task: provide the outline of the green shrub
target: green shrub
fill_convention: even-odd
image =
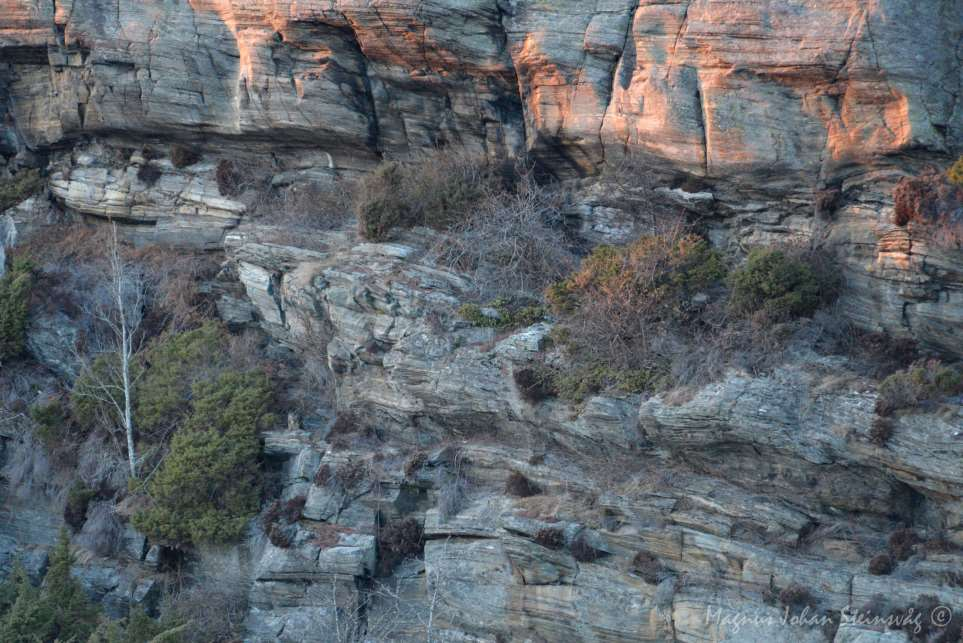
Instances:
[[[160,339],[141,355],[141,363],[149,366],[137,385],[136,396],[135,424],[141,432],[159,431],[176,425],[186,413],[185,400],[190,398],[192,384],[205,376],[209,376],[226,367],[228,359],[223,348],[230,339],[223,327],[213,322],[208,322],[197,329]]]
[[[59,397],[54,399],[34,405],[30,410],[30,416],[37,425],[36,434],[49,451],[64,445],[69,434],[71,422],[67,411]]]
[[[176,432],[171,442],[170,452],[158,472],[146,485],[152,505],[134,515],[133,523],[139,530],[153,538],[177,545],[230,542],[240,537],[249,519],[258,513],[261,475],[259,467],[260,448],[259,429],[273,421],[270,411],[273,399],[272,389],[265,375],[258,373],[225,372],[213,382],[194,384],[192,410],[183,427]]]
[[[543,320],[547,312],[544,307],[535,305],[521,305],[505,298],[498,298],[484,307],[492,309],[498,314],[494,317],[486,315],[481,306],[474,304],[463,304],[457,312],[460,316],[474,326],[486,328],[507,329],[522,328],[530,326]]]
[[[746,264],[731,275],[731,307],[737,314],[745,316],[762,313],[770,320],[782,321],[810,315],[832,296],[833,285],[821,279],[814,268],[804,260],[792,257],[778,249],[755,249],[749,253]]]
[[[0,363],[20,356],[26,351],[26,332],[28,319],[30,296],[33,283],[32,266],[29,261],[15,260],[8,271],[0,280]]]
[[[41,589],[34,587],[21,567],[17,566],[9,582],[15,589],[16,599],[0,620],[0,640],[14,642],[55,641],[86,641],[94,630],[98,619],[98,610],[89,600],[80,584],[70,573],[75,560],[70,550],[69,541],[66,530],[61,530],[60,537],[50,556],[50,562]]]
[[[956,368],[944,365],[938,360],[930,360],[918,361],[908,368],[894,373],[883,380],[878,389],[876,411],[879,416],[887,416],[900,409],[915,407],[926,401],[963,393],[963,374]]]
[[[0,212],[19,204],[40,190],[44,184],[44,180],[39,170],[30,169],[21,171],[10,179],[0,181]]]
[[[638,394],[664,388],[668,382],[668,376],[664,369],[655,367],[649,368],[631,368],[619,369],[600,363],[584,365],[577,365],[565,371],[556,371],[554,382],[555,389],[560,398],[569,402],[580,404],[593,395],[612,389],[627,393]]]
[[[360,181],[354,195],[354,211],[358,217],[360,233],[366,239],[380,241],[388,240],[395,229],[422,226],[444,229],[465,218],[467,212],[490,192],[499,188],[500,182],[497,170],[484,160],[449,151],[440,150],[411,163],[386,162]]]

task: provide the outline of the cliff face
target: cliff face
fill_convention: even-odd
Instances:
[[[179,3],[4,0],[0,32],[9,102],[5,136],[33,149],[92,134],[196,139],[199,134],[326,149],[338,167],[358,167],[383,155],[399,156],[435,143],[455,142],[494,153],[533,152],[555,170],[589,170],[602,160],[632,151],[650,154],[655,164],[717,178],[756,172],[807,188],[838,177],[849,166],[874,162],[899,153],[940,153],[959,145],[963,131],[960,103],[960,0],[796,0],[562,1],[448,0],[444,2],[197,0]]]
[[[0,213],[0,251],[63,214],[121,221],[137,239],[222,251],[223,270],[205,286],[228,325],[264,331],[273,358],[319,369],[312,404],[263,436],[281,500],[304,499],[303,513],[289,525],[290,544],[277,546],[256,523],[240,546],[196,553],[201,560],[234,572],[250,606],[244,625],[249,641],[338,641],[347,615],[373,639],[439,641],[911,641],[911,634],[838,621],[841,615],[887,594],[890,609],[903,609],[927,594],[963,613],[963,414],[960,397],[893,417],[888,441],[877,439],[879,385],[853,359],[794,345],[784,363],[766,374],[730,371],[713,384],[645,399],[626,393],[598,394],[575,406],[555,398],[534,401],[521,393],[516,375],[540,362],[551,343],[549,321],[506,332],[472,326],[457,311],[472,299],[471,278],[432,259],[432,231],[407,232],[391,243],[364,243],[345,219],[322,230],[285,229],[219,185],[219,161],[260,157],[270,185],[366,170],[446,144],[496,158],[529,155],[570,189],[564,215],[586,244],[626,242],[653,229],[660,213],[686,211],[716,246],[734,256],[752,246],[799,240],[829,250],[845,278],[838,311],[861,327],[911,337],[947,356],[963,356],[963,263],[960,250],[895,221],[893,191],[901,179],[956,158],[963,149],[963,0],[0,0],[0,180],[22,167],[43,167],[48,190]],[[0,572],[26,551],[40,569],[62,515],[61,481],[48,482],[42,448],[10,427],[0,437]],[[132,604],[155,602],[163,580],[162,547],[125,528],[110,552],[82,562],[85,587],[119,616]],[[33,314],[28,348],[51,380],[73,373],[63,343],[77,343],[80,330],[59,310]],[[381,527],[409,518],[424,526],[425,550],[385,577],[386,595],[371,580],[384,557]],[[868,566],[906,526],[916,534],[892,575],[879,575]],[[784,623],[799,585],[827,628]],[[196,162],[174,165],[173,143],[189,144],[201,153]],[[534,487],[510,493],[514,472]],[[731,621],[755,613],[760,623]]]

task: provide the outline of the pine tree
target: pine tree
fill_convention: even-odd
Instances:
[[[43,597],[52,612],[57,638],[66,641],[70,640],[85,641],[97,625],[98,611],[88,598],[79,582],[72,576],[71,571],[74,561],[74,556],[70,549],[69,539],[66,529],[62,529],[58,542],[51,553],[50,565],[44,580]]]
[[[53,640],[55,636],[53,613],[47,601],[43,599],[40,590],[32,585],[23,567],[18,563],[7,583],[14,589],[15,598],[11,606],[0,621],[0,641],[7,643],[34,643]]]
[[[13,262],[9,273],[0,278],[0,362],[20,356],[25,351],[26,333],[29,301],[32,284],[31,264],[27,261],[19,260]]]

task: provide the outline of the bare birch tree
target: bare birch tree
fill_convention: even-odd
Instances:
[[[91,334],[85,354],[75,347],[75,353],[82,366],[75,390],[76,395],[94,400],[106,411],[108,425],[122,428],[125,438],[128,464],[131,477],[136,477],[138,462],[135,449],[135,430],[133,413],[134,391],[137,375],[134,371],[134,360],[140,348],[141,338],[140,328],[144,318],[147,288],[143,275],[121,255],[116,224],[112,222],[111,234],[108,239],[107,256],[109,263],[108,281],[100,292],[93,293],[85,308],[92,322]]]

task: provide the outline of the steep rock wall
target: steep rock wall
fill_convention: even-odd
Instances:
[[[34,149],[86,134],[195,138],[199,134],[329,149],[341,167],[362,166],[381,155],[398,156],[436,143],[454,142],[495,153],[534,152],[554,170],[591,170],[600,160],[633,151],[649,154],[655,164],[718,178],[756,173],[774,177],[783,190],[833,179],[841,169],[899,153],[945,153],[959,146],[963,135],[960,51],[963,6],[959,0],[790,0],[568,1],[497,0],[393,1],[193,0],[184,3],[8,0],[0,3],[0,40],[9,115],[4,136]]]

